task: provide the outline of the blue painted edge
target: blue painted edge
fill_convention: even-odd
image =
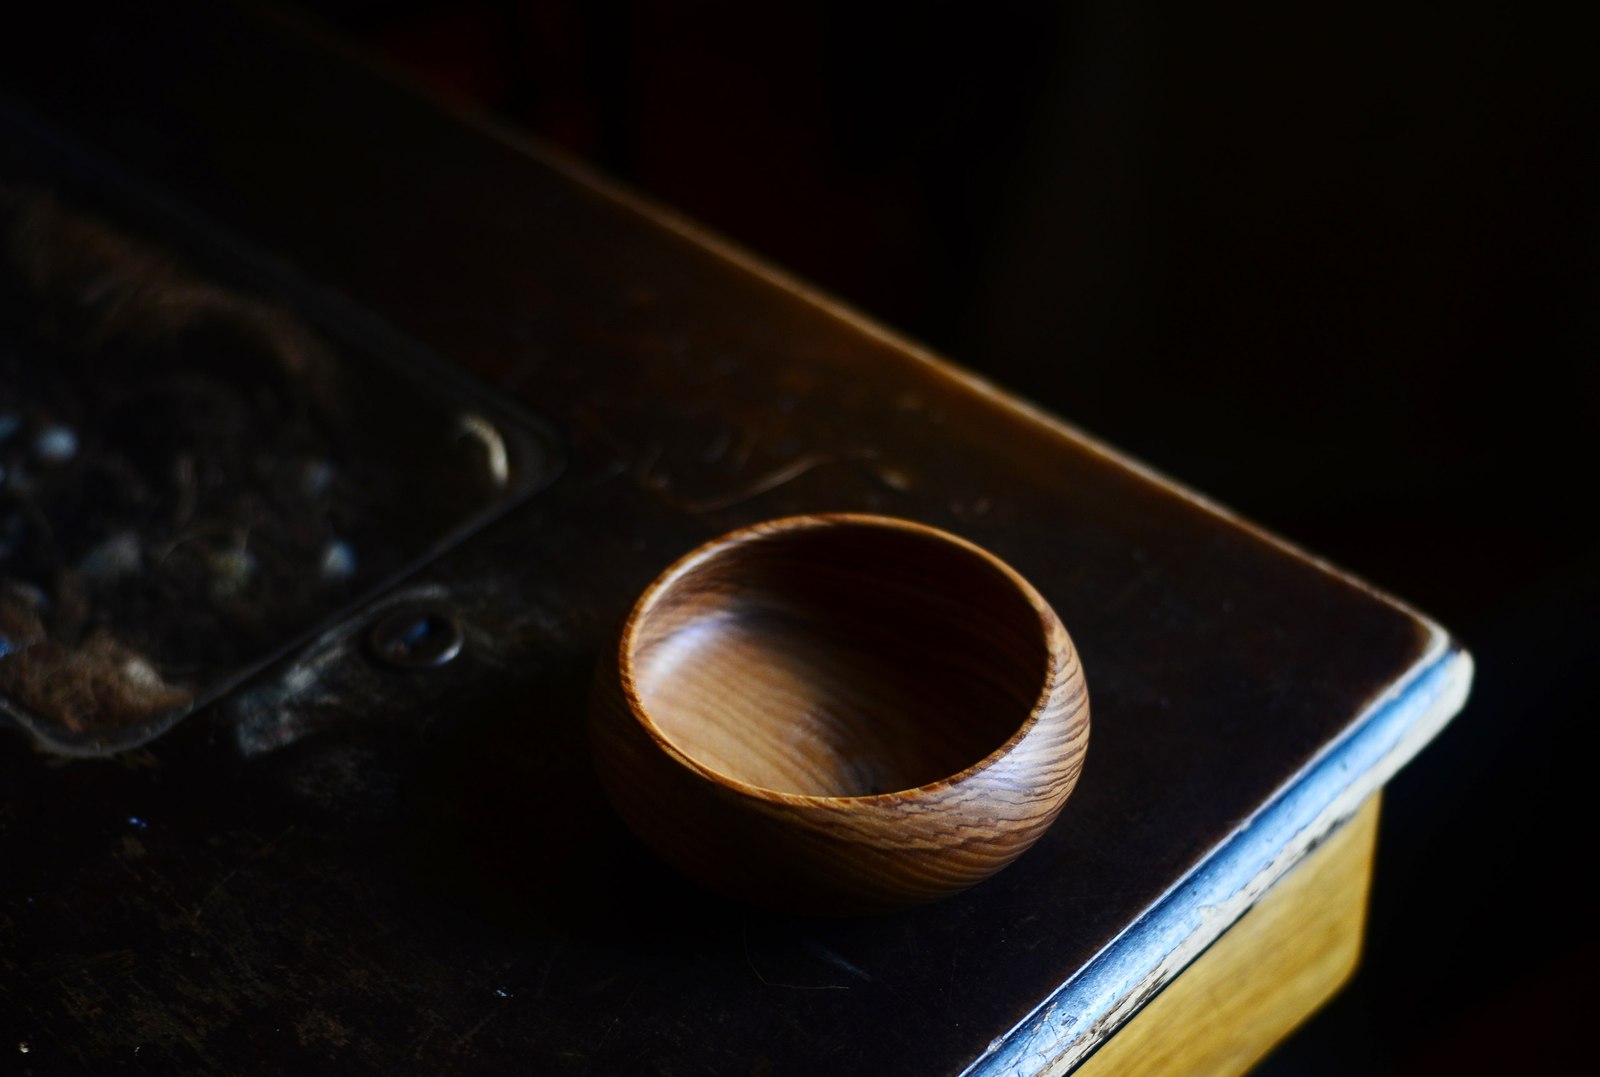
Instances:
[[[1463,705],[1472,670],[1471,656],[1439,632],[1439,645],[1340,738],[1334,741],[1225,842],[1009,1032],[997,1039],[963,1071],[962,1077],[1020,1077],[1076,1065],[1250,907],[1275,882],[1360,807],[1363,802],[1434,736]]]

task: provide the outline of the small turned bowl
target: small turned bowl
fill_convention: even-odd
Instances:
[[[1038,592],[1006,564],[966,540],[913,522],[858,514],[785,518],[736,531],[689,553],[646,589],[600,663],[591,706],[591,739],[599,776],[614,806],[643,842],[679,871],[728,896],[782,911],[837,915],[876,912],[927,902],[965,889],[1006,866],[1037,840],[1056,817],[1078,779],[1087,745],[1090,711],[1083,672],[1065,628]]]

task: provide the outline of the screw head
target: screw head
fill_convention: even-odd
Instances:
[[[374,657],[395,668],[407,670],[437,668],[453,660],[461,651],[464,637],[459,620],[441,608],[433,606],[402,606],[386,612],[375,621],[368,635],[369,648]]]

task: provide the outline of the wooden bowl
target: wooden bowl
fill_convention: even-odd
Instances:
[[[620,815],[647,845],[680,871],[736,899],[795,913],[850,914],[903,907],[953,894],[990,876],[1023,853],[1054,820],[1078,779],[1087,745],[1089,709],[1084,675],[1066,630],[1042,597],[1010,567],[964,539],[909,521],[861,515],[819,515],[776,520],[737,531],[687,554],[646,589],[599,666],[591,711],[591,738],[600,779]]]

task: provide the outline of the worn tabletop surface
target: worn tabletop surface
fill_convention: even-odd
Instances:
[[[1241,842],[1258,845],[1245,881],[1279,873],[1452,710],[1440,671],[1459,686],[1466,660],[1431,625],[740,257],[528,147],[441,109],[276,27],[208,9],[127,9],[65,14],[45,33],[0,38],[0,108],[10,153],[73,197],[101,203],[158,236],[213,236],[212,249],[259,252],[264,280],[319,319],[464,366],[546,421],[562,443],[560,477],[399,585],[393,595],[426,594],[456,610],[469,630],[462,658],[433,672],[387,672],[354,644],[361,616],[145,746],[112,758],[64,761],[36,750],[22,730],[0,730],[0,1056],[44,1072],[296,1071],[336,1059],[342,1072],[957,1073],[977,1061],[1028,1068],[1053,1038],[1085,1051],[1171,972],[1156,968],[1182,938],[1138,933]],[[910,913],[848,921],[786,919],[725,904],[672,877],[628,837],[596,789],[584,743],[584,708],[595,651],[644,583],[692,545],[750,521],[830,509],[898,514],[954,531],[992,550],[1037,584],[1075,635],[1089,679],[1094,724],[1084,778],[1056,827],[1012,868],[962,896]],[[1100,1013],[1038,1007],[1113,958],[1132,961]],[[1227,924],[1204,915],[1186,945],[1201,946]],[[1382,721],[1387,739],[1339,759]],[[1309,789],[1295,822],[1271,813]]]

